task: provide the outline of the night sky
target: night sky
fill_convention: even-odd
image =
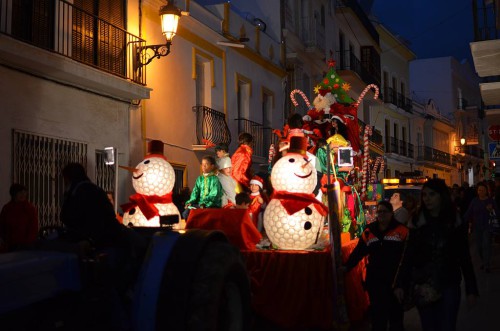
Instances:
[[[410,42],[410,47],[419,59],[436,57],[453,56],[459,61],[465,59],[472,64],[472,60],[469,43],[473,40],[474,31],[471,0],[374,0],[372,10],[380,22],[387,26],[395,35],[399,35]]]

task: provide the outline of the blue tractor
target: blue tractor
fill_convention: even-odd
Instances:
[[[179,231],[163,228],[132,228],[147,244],[147,249],[118,272],[113,267],[113,252],[96,252],[92,256],[83,258],[73,253],[44,250],[29,250],[0,254],[0,330],[138,330],[143,331],[166,330],[249,330],[251,326],[250,297],[249,280],[239,250],[229,243],[223,232],[196,229]]]

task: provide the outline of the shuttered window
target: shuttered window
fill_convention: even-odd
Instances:
[[[54,0],[12,0],[12,35],[21,40],[23,40],[39,47],[47,49],[52,49],[54,40]]]
[[[73,42],[73,57],[78,60],[87,63],[95,65],[105,70],[123,75],[125,74],[126,56],[125,13],[125,2],[122,0],[75,0],[74,5],[84,11],[74,10],[73,17],[73,28],[72,32]]]

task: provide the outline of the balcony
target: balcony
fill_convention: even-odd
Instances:
[[[306,47],[306,51],[311,53],[315,53],[319,59],[323,59],[325,55],[325,27],[321,25],[318,19],[312,18],[303,18],[302,21],[302,32],[301,37]]]
[[[380,87],[380,71],[374,69],[378,67],[376,63],[372,63],[369,65],[363,65],[361,61],[358,59],[354,53],[348,50],[343,52],[339,51],[336,52],[337,70],[338,71],[344,70],[354,72],[358,76],[357,78],[362,80],[359,85],[361,89],[370,84],[375,84]]]
[[[412,99],[405,97],[403,94],[399,93],[394,89],[390,87],[385,87],[381,96],[381,99],[386,103],[390,103],[405,111],[412,114],[413,110]]]
[[[229,145],[231,142],[231,134],[225,119],[225,114],[205,106],[195,106],[191,108],[196,114],[196,133],[197,145],[206,145],[207,141],[208,141],[216,145],[223,143]]]
[[[451,154],[426,146],[418,146],[417,161],[425,161],[429,162],[438,163],[448,166],[452,166],[456,165],[456,159]]]
[[[369,143],[369,144],[373,146],[381,151],[383,151],[383,138],[379,130],[377,130],[374,128],[372,128],[372,135],[368,137]],[[364,133],[366,125],[363,121],[359,120],[358,121],[361,133]],[[363,141],[363,136],[361,134],[360,138],[362,144]]]
[[[238,122],[238,134],[245,132],[250,133],[253,137],[253,155],[260,157],[268,158],[269,152],[269,148],[272,143],[275,144],[275,148],[277,149],[277,140],[276,136],[272,132],[272,128],[265,127],[261,124],[244,118],[238,118],[234,119]]]
[[[28,2],[14,1],[4,1],[0,9],[0,33],[34,46],[69,58],[100,70],[142,85],[146,84],[145,72],[141,73],[135,70],[135,48],[146,45],[144,40],[127,32],[123,29],[66,2],[61,0],[46,2],[46,6],[40,5],[39,1]]]
[[[406,141],[398,139],[394,137],[390,137],[388,146],[386,146],[386,153],[391,153],[395,154],[409,158],[414,159],[414,145]]]

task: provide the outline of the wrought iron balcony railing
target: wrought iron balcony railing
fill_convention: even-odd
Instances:
[[[375,84],[380,87],[380,71],[376,70],[377,64],[373,63],[370,65],[364,65],[356,56],[353,52],[348,50],[343,52],[339,51],[336,52],[337,58],[337,70],[348,70],[353,71],[358,74],[361,79],[367,84]]]
[[[145,71],[137,70],[135,62],[135,49],[146,44],[144,40],[127,32],[123,29],[63,0],[47,1],[15,1],[3,1],[0,7],[0,32],[13,38],[45,50],[65,56],[82,63],[142,85],[146,84]]]
[[[412,99],[406,97],[402,94],[398,92],[394,89],[390,87],[385,87],[383,91],[381,99],[386,103],[390,103],[406,111],[407,112],[412,113],[413,106],[412,103]]]
[[[277,141],[275,136],[272,132],[272,128],[265,127],[261,124],[244,118],[237,118],[234,120],[238,121],[238,134],[244,132],[250,133],[253,137],[253,151],[254,155],[267,158],[269,153],[269,148],[272,143],[276,143]],[[276,150],[278,148],[275,144]]]
[[[439,163],[445,165],[451,166],[455,164],[451,154],[426,146],[418,146],[417,161],[426,161]]]
[[[196,132],[197,144],[202,145],[209,141],[217,145],[223,143],[229,145],[231,142],[231,134],[226,121],[224,113],[215,110],[205,106],[193,106],[192,108],[195,113],[196,111]]]

